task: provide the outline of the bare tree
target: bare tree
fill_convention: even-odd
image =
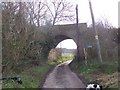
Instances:
[[[67,0],[53,0],[53,2],[48,2],[50,3],[46,2],[45,1],[44,5],[47,6],[48,12],[47,13],[49,18],[50,18],[52,25],[54,25],[59,22],[64,21],[70,21],[74,19],[73,9],[73,5],[71,3],[67,2],[65,1]]]
[[[26,16],[27,20],[30,24],[35,25],[39,27],[39,26],[44,25],[49,22],[50,23],[52,23],[52,25],[56,25],[55,24],[60,22],[63,21],[70,21],[74,19],[73,6],[71,3],[67,2],[64,0],[58,0],[48,1],[50,2],[40,0],[36,2],[26,2],[26,14],[27,12]]]
[[[26,18],[29,24],[30,22],[31,25],[35,25],[34,20],[35,16],[34,11],[34,2],[27,2],[26,5],[26,12],[27,10],[26,14],[27,12],[26,17],[28,18]]]

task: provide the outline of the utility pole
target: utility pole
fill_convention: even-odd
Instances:
[[[99,59],[101,62],[102,64],[102,59],[100,46],[98,34],[98,32],[95,26],[95,22],[93,13],[91,1],[89,0],[89,5],[91,14],[92,22],[93,29],[95,32],[95,38],[97,43],[98,55]]]
[[[76,5],[76,30],[77,42],[77,60],[81,59],[80,58],[80,57],[79,44],[79,36],[78,23],[78,5]]]

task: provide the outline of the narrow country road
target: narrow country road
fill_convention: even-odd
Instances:
[[[76,74],[71,71],[68,65],[71,61],[66,61],[68,62],[65,62],[56,66],[53,71],[49,74],[45,81],[44,86],[43,84],[43,88],[85,88],[85,86],[82,81],[78,78]]]

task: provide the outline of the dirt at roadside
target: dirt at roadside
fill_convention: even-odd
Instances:
[[[104,87],[109,88],[113,87],[117,88],[118,86],[118,79],[119,81],[118,77],[120,74],[120,73],[116,72],[110,75],[105,75],[103,74],[102,76],[102,74],[99,76],[100,75],[96,76],[98,81],[100,81],[101,85]]]

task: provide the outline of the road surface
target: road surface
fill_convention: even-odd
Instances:
[[[65,62],[56,66],[52,72],[48,75],[43,86],[43,88],[85,88],[85,86],[82,81],[78,78],[76,74],[71,71],[68,65],[71,61],[66,61],[68,62]]]

